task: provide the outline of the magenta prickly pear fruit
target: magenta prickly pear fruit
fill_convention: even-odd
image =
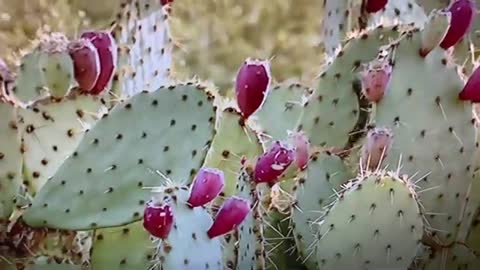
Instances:
[[[212,168],[202,168],[197,174],[192,185],[190,194],[189,198],[187,202],[192,208],[205,205],[217,197],[222,190],[225,184],[224,175],[223,171]]]
[[[96,84],[100,74],[100,63],[99,56],[97,50],[90,40],[82,38],[71,42],[68,47],[70,55],[73,61],[75,78],[81,90],[87,92],[91,91]]]
[[[362,90],[363,95],[371,102],[379,102],[383,97],[385,93],[388,89],[390,83],[392,72],[392,67],[390,63],[385,59],[372,61],[361,74]]]
[[[300,131],[298,132],[292,132],[289,136],[290,141],[292,145],[293,145],[295,150],[295,154],[294,161],[296,165],[300,170],[304,170],[306,169],[308,164],[309,158],[310,143],[308,138],[305,134],[304,132]]]
[[[163,239],[167,238],[171,230],[173,223],[173,214],[171,209],[168,204],[159,204],[152,201],[148,202],[144,211],[143,224],[144,228],[152,235],[158,238]]]
[[[473,103],[480,103],[480,66],[477,66],[473,73],[470,76],[462,91],[459,94],[459,99],[465,101],[470,101]]]
[[[257,183],[267,183],[271,185],[275,184],[275,183],[287,168],[291,165],[295,158],[295,150],[283,144],[279,141],[275,141],[266,152],[261,155],[257,160],[254,170],[254,178]]]
[[[468,0],[457,0],[451,4],[448,10],[451,14],[451,19],[449,28],[446,35],[440,44],[440,47],[446,50],[451,47],[458,43],[465,35],[469,30],[474,20],[475,16],[475,5],[474,1]]]
[[[237,75],[235,88],[236,90],[236,97],[239,108],[244,119],[246,119],[258,110],[258,109],[263,103],[266,98],[270,81],[270,70],[269,63],[266,61],[247,59],[239,70]]]
[[[383,128],[374,128],[369,131],[367,135],[366,141],[363,147],[362,152],[362,161],[363,169],[376,170],[387,156],[392,144],[393,139],[393,135],[390,129]]]
[[[387,5],[388,1],[389,0],[365,0],[365,11],[369,13],[375,13],[383,9]]]
[[[109,32],[95,32],[91,31],[89,32],[85,32],[80,36],[90,40],[97,50],[100,62],[100,74],[95,86],[91,89],[90,94],[97,95],[104,91],[110,82],[113,77],[116,68],[117,56],[117,47],[115,41],[112,36]]]
[[[245,219],[250,211],[250,204],[247,200],[234,196],[232,196],[226,200],[222,205],[217,214],[213,223],[207,232],[208,235],[211,239],[215,237],[223,235],[229,232],[234,229],[242,223]]]
[[[163,6],[167,5],[174,2],[174,0],[160,0],[160,4]]]

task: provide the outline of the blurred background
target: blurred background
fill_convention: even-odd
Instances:
[[[175,43],[174,57],[175,65],[173,69],[175,75],[182,79],[196,76],[203,80],[211,80],[225,92],[230,88],[238,68],[246,57],[252,57],[272,59],[272,71],[275,81],[294,80],[307,83],[313,79],[320,68],[323,50],[319,47],[320,19],[322,1],[314,0],[174,0],[171,27]],[[0,55],[12,66],[20,50],[29,45],[29,40],[34,39],[39,29],[65,32],[71,37],[75,37],[83,30],[91,28],[108,28],[121,0],[0,0]]]

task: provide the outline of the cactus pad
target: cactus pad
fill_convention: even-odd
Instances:
[[[369,23],[374,26],[383,23],[384,25],[407,24],[413,24],[416,26],[421,26],[427,21],[427,17],[424,11],[415,1],[407,0],[395,0],[393,1],[388,1],[388,2],[384,9],[379,12],[372,14]]]
[[[218,237],[210,239],[206,233],[213,222],[209,213],[202,207],[190,208],[186,203],[189,196],[188,188],[183,186],[165,187],[162,192],[156,195],[159,200],[170,204],[174,217],[174,225],[167,238],[164,240],[157,239],[157,252],[155,260],[156,269],[179,269],[187,270],[208,269],[219,270],[223,269],[222,264],[222,250],[221,243]]]
[[[480,265],[480,259],[476,253],[464,244],[460,243],[455,243],[449,247],[440,249],[441,250],[430,251],[429,258],[426,262],[421,265],[421,270],[434,270],[443,269],[447,270],[452,269],[466,269],[479,269]]]
[[[33,51],[22,58],[22,62],[18,69],[17,74],[16,85],[12,91],[17,99],[24,103],[28,103],[42,97],[46,96],[48,93],[46,87],[45,89],[46,82],[39,64],[40,60],[42,54],[38,51]]]
[[[336,50],[343,42],[346,38],[346,34],[349,30],[349,23],[350,5],[349,0],[324,0],[323,3],[323,20],[321,32],[326,53],[329,55],[335,55]]]
[[[237,229],[238,235],[238,248],[235,254],[238,254],[237,261],[237,265],[236,269],[256,269],[260,270],[265,269],[265,259],[262,221],[260,213],[260,207],[258,194],[252,177],[253,169],[247,166],[241,169],[237,184],[237,196],[245,198],[249,200],[252,207],[251,211],[247,217]]]
[[[64,99],[58,102],[47,100],[32,105],[24,109],[20,108],[18,113],[19,121],[19,128],[22,140],[22,144],[25,172],[24,184],[28,187],[32,194],[36,193],[56,171],[68,156],[72,154],[85,134],[85,130],[89,128],[100,116],[101,110],[103,106],[101,101],[91,96],[73,96],[70,98]]]
[[[123,3],[120,12],[117,17],[116,25],[113,31],[119,49],[118,60],[118,65],[113,89],[123,95],[131,96],[142,90],[153,91],[169,82],[169,76],[172,59],[172,43],[169,30],[167,13],[162,6],[161,1],[151,0],[139,0]]]
[[[313,156],[306,172],[306,177],[298,180],[294,189],[295,191],[296,203],[292,206],[291,213],[294,226],[293,232],[298,249],[304,261],[311,267],[315,267],[315,248],[313,235],[316,231],[315,222],[319,222],[324,214],[322,212],[326,206],[335,200],[336,192],[341,189],[341,185],[345,183],[352,178],[346,166],[340,158],[330,153],[321,153]]]
[[[93,242],[91,260],[92,269],[149,269],[153,264],[155,246],[152,242],[149,235],[142,226],[141,221],[124,226],[97,230],[96,229]]]
[[[241,115],[233,108],[226,108],[222,113],[218,115],[216,128],[217,132],[213,140],[205,161],[205,166],[221,169],[225,175],[225,185],[223,192],[223,196],[229,196],[234,194],[238,176],[237,174],[241,167],[241,161],[242,157],[249,159],[253,159],[263,151],[255,133],[247,126],[245,126],[241,120]]]
[[[284,140],[287,136],[287,131],[295,129],[301,117],[302,111],[306,98],[311,94],[312,90],[298,84],[291,84],[289,85],[278,85],[271,88],[265,101],[258,112],[255,113],[256,121],[261,131],[262,140],[269,142],[276,140]],[[281,121],[277,120],[281,117]]]
[[[342,51],[339,52],[335,61],[329,66],[327,70],[320,75],[318,86],[314,93],[305,104],[303,116],[301,120],[298,128],[304,130],[310,139],[311,143],[320,146],[343,147],[347,145],[350,137],[358,125],[362,125],[362,120],[359,101],[360,91],[360,85],[356,73],[361,68],[361,64],[375,58],[379,47],[389,42],[389,38],[393,38],[397,36],[396,28],[386,28],[380,27],[372,31],[363,33],[359,36],[347,42]]]
[[[417,247],[423,232],[423,222],[414,191],[410,183],[393,176],[372,175],[365,178],[359,178],[357,182],[352,183],[346,187],[345,191],[340,194],[336,202],[329,209],[323,220],[313,225],[318,226],[318,233],[314,242],[316,246],[316,257],[321,269],[361,269],[365,267],[372,269],[407,269],[416,255]]]
[[[475,128],[472,119],[472,107],[470,103],[462,102],[457,98],[464,84],[443,50],[439,48],[433,50],[424,58],[418,54],[421,44],[421,32],[409,32],[398,44],[391,47],[391,54],[395,56],[395,64],[388,93],[376,107],[375,125],[392,129],[395,138],[389,154],[384,163],[394,167],[401,163],[401,174],[414,175],[418,185],[421,189],[419,197],[425,209],[429,223],[434,230],[433,235],[446,245],[454,240],[457,230],[457,224],[462,218],[462,210],[468,189],[473,180],[473,167],[472,160],[475,149]]]
[[[216,107],[213,106],[213,96],[208,93],[204,87],[190,83],[167,87],[163,87],[153,93],[143,92],[117,105],[96,124],[84,137],[76,150],[62,165],[54,176],[37,195],[31,207],[25,212],[24,220],[32,226],[45,226],[72,229],[88,229],[124,225],[140,219],[144,203],[149,197],[149,192],[144,187],[156,186],[165,182],[167,177],[175,182],[189,182],[203,162],[214,133]]]
[[[20,184],[22,177],[22,160],[20,148],[20,138],[17,131],[16,114],[15,107],[9,103],[5,103],[0,100],[0,181],[0,220],[8,219],[14,208],[16,196],[19,191]]]

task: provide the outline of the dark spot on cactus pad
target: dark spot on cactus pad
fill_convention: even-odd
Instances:
[[[230,154],[231,153],[227,150],[223,150],[222,155],[224,158],[228,158]]]
[[[70,211],[71,210],[67,208],[66,210],[65,208],[65,213],[69,213]]]
[[[40,177],[40,173],[36,171],[32,173],[32,176],[35,178],[39,178]]]
[[[121,266],[122,265],[126,264],[126,260],[124,257],[120,262]]]
[[[47,158],[46,160],[45,158],[41,160],[41,164],[45,166],[48,164]],[[0,154],[0,158],[1,160],[1,156]]]
[[[35,129],[33,125],[30,124],[26,126],[26,131],[27,133],[31,133],[34,132]]]
[[[107,210],[107,208],[105,207],[101,209],[103,210],[101,211],[106,212]]]
[[[195,131],[197,126],[195,124],[191,126],[191,130],[194,131]]]
[[[103,240],[104,238],[102,234],[98,234],[100,235],[97,235],[96,239],[99,240]]]
[[[123,135],[122,134],[118,134],[116,137],[117,140],[121,140],[123,137]]]
[[[143,187],[143,181],[142,183],[141,181],[137,183],[138,188],[139,187]]]
[[[170,126],[174,126],[176,124],[176,120],[172,119],[170,122]]]
[[[83,195],[84,193],[83,189],[82,191],[81,189],[79,192],[79,195]]]
[[[169,169],[168,169],[165,171],[167,175],[169,175],[173,172]]]
[[[139,164],[143,164],[143,159],[138,159],[137,163]]]
[[[156,100],[153,100],[151,104],[153,105],[151,106],[158,106],[158,100],[154,99]]]

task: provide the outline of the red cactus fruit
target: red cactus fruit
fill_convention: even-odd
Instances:
[[[457,0],[451,4],[448,10],[451,14],[450,28],[449,27],[446,35],[440,44],[440,47],[446,50],[447,49],[457,44],[465,35],[469,30],[474,20],[476,14],[476,9],[474,1],[468,0]]]
[[[212,168],[202,168],[197,174],[192,185],[189,198],[187,202],[191,207],[195,207],[202,206],[208,203],[218,196],[222,190],[225,184],[223,171]]]
[[[374,128],[369,131],[364,145],[362,151],[362,161],[363,169],[376,170],[387,156],[392,144],[393,139],[393,135],[391,130],[383,128]]]
[[[152,201],[147,203],[144,211],[143,224],[144,228],[152,235],[158,238],[163,239],[167,238],[171,230],[173,223],[174,216],[172,210],[168,204],[159,204]]]
[[[160,0],[160,4],[163,6],[168,5],[166,4],[172,3],[175,1],[173,0]]]
[[[219,210],[217,214],[213,223],[207,232],[208,235],[211,239],[215,237],[223,235],[229,232],[234,229],[242,223],[245,219],[250,211],[250,203],[245,199],[234,196],[232,196],[225,201]]]
[[[299,131],[301,132],[292,132],[289,136],[290,141],[292,145],[293,145],[295,150],[295,154],[294,161],[297,167],[301,170],[305,170],[307,167],[309,159],[309,155],[310,143],[308,137],[304,134],[306,133]]]
[[[236,97],[239,108],[244,119],[246,119],[258,110],[258,109],[263,103],[266,98],[270,81],[270,68],[267,61],[255,60],[247,59],[239,70],[236,79]]]
[[[112,36],[109,32],[98,32],[88,31],[90,32],[85,32],[80,36],[83,38],[89,39],[96,48],[99,56],[100,64],[100,74],[98,79],[90,94],[97,95],[104,91],[110,82],[113,77],[116,68],[117,60],[117,47],[114,40]]]
[[[479,65],[470,76],[462,91],[460,92],[458,96],[460,100],[466,101],[470,101],[473,103],[480,103],[480,65]]]
[[[81,89],[86,92],[90,91],[95,86],[100,74],[100,63],[99,56],[97,50],[90,40],[82,38],[71,42],[68,47],[69,53],[73,61],[75,78]]]
[[[279,141],[275,141],[266,152],[261,155],[258,159],[255,166],[254,173],[254,178],[257,183],[267,183],[273,185],[287,168],[291,165],[295,158],[295,150],[283,144]]]
[[[366,0],[365,7],[365,11],[369,13],[375,13],[383,9],[387,5],[388,1],[389,0]]]
[[[390,83],[392,72],[392,67],[388,60],[376,60],[373,62],[371,62],[361,74],[362,90],[363,95],[371,102],[379,102],[383,97],[385,93],[388,89]]]

